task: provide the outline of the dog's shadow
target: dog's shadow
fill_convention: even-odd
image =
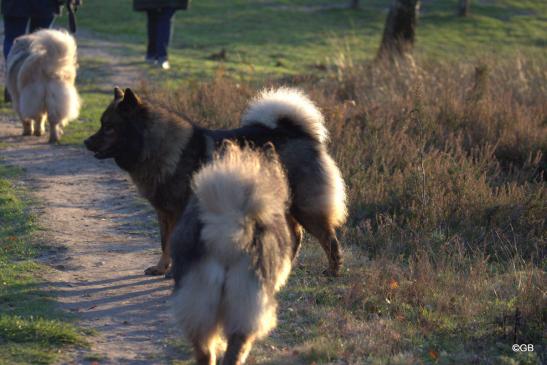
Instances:
[[[109,334],[116,334],[124,337],[124,341],[137,342],[152,342],[160,355],[171,358],[184,359],[190,358],[190,354],[185,347],[178,343],[171,343],[170,340],[175,341],[179,336],[170,317],[169,304],[172,286],[172,281],[159,276],[148,276],[136,274],[122,274],[112,273],[113,278],[98,280],[87,280],[61,281],[53,283],[44,283],[49,293],[54,295],[60,303],[61,310],[74,314],[86,324],[99,331],[107,330]],[[129,359],[123,363],[132,363]]]

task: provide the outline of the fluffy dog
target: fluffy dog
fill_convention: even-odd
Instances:
[[[289,188],[283,169],[273,152],[268,156],[230,144],[222,154],[194,175],[192,185],[193,194],[171,238],[173,270],[175,286],[172,304],[178,323],[193,346],[198,365],[216,365],[216,350],[222,337],[228,339],[228,345],[223,361],[224,365],[243,364],[254,341],[266,335],[276,324],[276,303],[275,294],[285,283],[290,273],[292,260],[296,252],[296,237],[292,234],[287,220],[289,205]]]
[[[23,135],[30,135],[41,136],[45,131],[45,121],[48,120],[50,128],[49,143],[58,143],[63,131],[63,127],[79,115],[80,100],[74,84],[76,75],[76,43],[73,37],[64,31],[46,29],[19,37],[15,41],[7,60],[7,88],[12,98],[13,106],[23,123]]]
[[[319,240],[330,262],[326,274],[336,275],[339,271],[342,259],[340,246],[335,233],[336,228],[343,224],[346,217],[345,186],[339,170],[327,150],[328,133],[324,125],[323,115],[309,99],[298,90],[286,88],[264,91],[250,103],[242,118],[242,127],[230,130],[211,130],[199,127],[187,119],[144,102],[129,88],[124,92],[116,87],[114,94],[114,99],[103,114],[99,131],[85,141],[85,145],[100,159],[113,158],[120,167],[128,172],[141,193],[155,207],[159,219],[163,254],[157,265],[146,269],[145,274],[164,274],[170,263],[168,239],[188,202],[190,194],[190,180],[193,173],[210,160],[211,156],[226,139],[242,144],[249,143],[259,147],[267,143],[273,144],[281,162],[286,170],[292,196],[290,225],[300,238],[302,226]]]

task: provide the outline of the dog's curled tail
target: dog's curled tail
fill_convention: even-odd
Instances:
[[[203,225],[202,232],[202,238],[213,252],[225,258],[229,257],[234,250],[244,249],[251,243],[253,228],[256,223],[269,225],[286,212],[289,197],[288,184],[282,167],[275,154],[270,151],[263,152],[239,147],[231,143],[227,143],[221,154],[194,176],[192,186],[198,201],[200,219]]]
[[[265,89],[256,97],[251,102],[249,106],[243,115],[241,123],[243,125],[261,124],[272,129],[276,128],[281,120],[286,120],[294,124],[319,143],[326,143],[329,137],[328,132],[324,124],[324,119],[323,115],[316,105],[301,91],[295,88],[282,87],[275,89]]]
[[[36,41],[32,42],[33,53],[41,56],[41,60],[43,69],[49,76],[57,75],[63,77],[74,77],[71,75],[64,75],[68,68],[71,70],[75,68],[77,60],[77,49],[76,42],[73,36],[66,31],[62,30],[57,30],[45,29],[34,33]]]

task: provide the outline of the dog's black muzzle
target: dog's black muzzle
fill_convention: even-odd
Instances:
[[[102,141],[99,135],[95,134],[85,140],[84,144],[88,150],[95,153],[94,157],[98,159],[105,159],[113,157],[113,152],[114,148],[101,149]]]

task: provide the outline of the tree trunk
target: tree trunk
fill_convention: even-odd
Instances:
[[[415,31],[417,19],[418,0],[394,0],[388,13],[384,29],[382,40],[377,57],[379,59],[391,59],[404,57],[411,54],[415,39]]]
[[[350,3],[350,8],[353,9],[358,9],[359,7],[359,5],[360,1],[358,0],[351,0]]]
[[[465,17],[469,15],[470,1],[471,0],[461,0],[459,1],[458,14],[460,16]]]

